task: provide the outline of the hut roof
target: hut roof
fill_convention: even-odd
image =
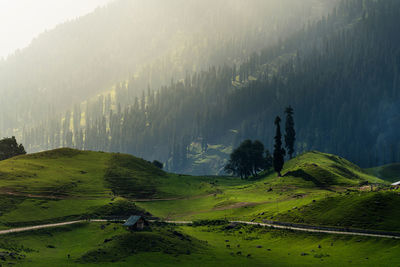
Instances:
[[[395,186],[400,185],[400,181],[397,182],[392,184],[392,186]]]
[[[129,226],[127,227],[134,226],[142,217],[140,216],[130,216],[126,222],[125,222],[123,226]]]

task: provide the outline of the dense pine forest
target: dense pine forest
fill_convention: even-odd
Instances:
[[[129,153],[151,160],[155,159],[165,163],[166,170],[199,174],[208,173],[220,173],[232,149],[246,139],[256,139],[262,141],[270,151],[273,143],[275,117],[282,114],[285,107],[290,105],[294,108],[297,134],[296,153],[317,149],[341,155],[365,167],[400,161],[399,117],[400,56],[398,26],[400,15],[400,3],[395,0],[348,0],[341,2],[327,15],[316,21],[303,21],[299,29],[287,30],[288,34],[272,41],[262,50],[254,48],[262,43],[262,34],[249,32],[219,46],[213,44],[206,59],[205,68],[193,69],[194,62],[190,67],[181,70],[182,79],[172,73],[175,67],[168,60],[148,66],[148,76],[132,76],[127,80],[121,79],[110,93],[103,93],[84,102],[78,102],[65,112],[54,112],[51,108],[46,119],[36,120],[34,124],[27,123],[22,134],[22,141],[29,152],[65,146],[89,150],[115,151]],[[253,53],[236,55],[243,49],[247,34],[260,39],[252,49],[246,46]],[[230,62],[216,59],[218,54],[226,58],[237,58]],[[158,73],[164,73],[162,80]]]
[[[65,113],[66,109],[90,99],[100,93],[109,92],[114,84],[135,77],[134,93],[138,95],[149,86],[154,89],[169,83],[172,78],[179,80],[185,77],[186,72],[191,73],[205,69],[212,65],[239,64],[252,53],[264,47],[269,46],[299,30],[301,25],[324,14],[332,5],[332,0],[305,0],[301,3],[291,0],[270,1],[252,0],[245,2],[237,0],[204,1],[190,0],[116,0],[90,14],[62,24],[51,30],[43,33],[33,40],[30,46],[15,53],[0,61],[0,90],[2,97],[0,101],[0,131],[3,136],[20,135],[23,126],[30,127],[45,119],[52,118],[53,114]]]

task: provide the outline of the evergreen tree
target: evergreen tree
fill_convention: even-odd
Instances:
[[[153,165],[160,169],[163,169],[164,166],[163,163],[160,162],[156,160],[155,159],[152,163]]]
[[[278,174],[279,177],[281,177],[281,170],[283,169],[284,161],[285,151],[282,147],[282,136],[280,127],[281,119],[278,115],[275,120],[276,130],[275,143],[274,148],[273,165],[275,170]]]
[[[290,106],[288,107],[287,107],[285,111],[286,115],[285,134],[285,146],[290,157],[290,159],[292,159],[294,151],[294,146],[296,138],[296,133],[294,127],[294,121],[293,116],[294,112],[292,107]]]
[[[27,154],[22,144],[18,144],[15,137],[14,136],[10,138],[5,138],[1,140],[0,141],[0,160],[5,160],[9,158],[11,158],[15,156]]]
[[[268,170],[273,167],[273,157],[270,152],[271,151],[267,150],[265,152],[264,165],[263,169],[266,170]]]

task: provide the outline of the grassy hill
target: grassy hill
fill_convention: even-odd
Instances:
[[[58,149],[45,152],[17,157],[0,162],[0,227],[4,228],[16,226],[58,221],[86,216],[99,216],[148,212],[159,218],[192,220],[201,219],[218,219],[223,218],[245,220],[254,220],[271,219],[291,211],[295,207],[299,208],[330,197],[340,197],[342,193],[349,189],[357,190],[361,185],[369,183],[386,183],[380,179],[366,173],[357,166],[340,157],[315,151],[303,154],[285,164],[282,177],[278,177],[275,173],[267,172],[251,180],[243,180],[233,177],[197,177],[166,173],[146,161],[129,155],[75,150],[71,149]],[[323,220],[313,222],[324,224]]]
[[[39,153],[21,156],[0,162],[0,193],[5,194],[61,199],[70,198],[96,198],[116,196],[128,197],[133,199],[144,198],[152,198],[150,199],[181,197],[206,192],[207,188],[199,189],[189,183],[183,183],[180,175],[168,174],[146,161],[130,155],[76,150],[64,148]],[[197,176],[193,181],[200,182],[202,178]]]
[[[276,216],[276,220],[284,222],[292,222],[313,225],[320,225],[340,227],[364,229],[387,230],[400,232],[400,212],[399,208],[400,202],[400,196],[398,192],[355,192],[351,193],[334,196],[297,208]]]
[[[63,221],[86,217],[125,216],[132,214],[152,215],[160,218],[182,220],[217,219],[259,221],[265,219],[314,224],[383,230],[400,231],[398,206],[400,202],[398,192],[359,192],[359,186],[369,183],[381,183],[384,188],[388,183],[366,173],[355,165],[340,157],[315,151],[304,154],[286,163],[281,177],[270,171],[250,180],[243,180],[233,177],[197,177],[165,173],[146,161],[129,155],[82,151],[70,149],[59,149],[40,153],[21,156],[0,162],[0,229],[25,225],[34,225],[49,222]],[[232,229],[225,224],[181,227],[158,224],[141,233],[129,233],[119,224],[103,223],[87,223],[70,226],[2,236],[0,243],[0,257],[6,262],[23,266],[64,265],[107,266],[114,263],[120,266],[129,266],[138,262],[146,262],[148,266],[173,265],[191,266],[195,265],[212,266],[223,263],[234,266],[263,265],[267,262],[273,266],[306,266],[323,262],[328,266],[354,264],[366,266],[381,263],[391,266],[399,263],[395,256],[400,244],[395,240],[378,240],[374,238],[346,237],[329,235],[292,232],[240,225]],[[349,247],[356,248],[357,253],[350,252]]]
[[[227,225],[191,227],[158,226],[152,225],[151,230],[133,233],[129,233],[119,224],[84,223],[83,224],[2,236],[0,243],[0,255],[4,255],[3,264],[16,264],[20,266],[131,266],[139,264],[143,266],[309,266],[398,266],[399,262],[398,251],[400,247],[400,240],[330,235],[314,233],[303,233],[239,225],[232,229],[228,229]],[[9,256],[12,252],[13,257]]]
[[[345,159],[338,156],[319,152],[313,151],[301,155],[287,163],[284,170],[284,176],[299,178],[312,182],[315,186],[322,187],[327,187],[336,185],[343,186],[356,186],[366,182],[377,183],[383,182],[374,176],[366,173],[361,168]]]
[[[211,178],[203,177],[192,177],[166,173],[148,162],[129,155],[75,150],[64,148],[28,155],[20,156],[0,162],[0,228],[23,225],[65,220],[92,214],[98,214],[99,209],[109,213],[113,206],[117,210],[121,206],[132,207],[131,203],[137,200],[145,201],[155,200],[181,199],[211,194],[217,191],[210,182]],[[242,182],[235,179],[229,179],[225,184],[237,184]]]
[[[400,181],[400,163],[393,163],[395,164],[391,164],[383,166],[367,169],[365,171],[370,174],[378,177],[384,180],[391,182],[395,182]]]
[[[151,164],[143,160],[124,155],[85,151],[81,151],[70,149],[58,149],[56,150],[16,157],[12,159],[0,162],[0,187],[2,192],[9,192],[17,194],[27,194],[58,198],[73,197],[102,197],[110,195],[114,191],[120,191],[121,183],[130,188],[130,183],[133,179],[138,187],[144,187],[150,182],[164,176],[164,173]],[[146,181],[141,180],[147,177]]]
[[[300,207],[328,197],[338,196],[349,189],[358,190],[361,185],[369,183],[387,183],[366,173],[357,166],[340,157],[314,151],[302,155],[286,163],[282,173],[284,177],[279,177],[274,173],[268,172],[251,181],[237,180],[237,186],[226,182],[236,178],[216,177],[210,183],[217,193],[190,199],[180,199],[162,202],[144,202],[138,203],[139,206],[151,212],[157,216],[172,219],[184,219],[191,220],[196,219],[223,218],[256,220],[260,221],[265,218],[273,218],[282,213],[288,212],[295,207]]]

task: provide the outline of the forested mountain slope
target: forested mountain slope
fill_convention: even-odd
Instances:
[[[179,79],[184,78],[185,74],[213,65],[238,63],[260,47],[269,46],[297,30],[303,24],[325,13],[332,1],[322,0],[308,0],[304,1],[282,0],[265,1],[255,0],[248,1],[228,0],[211,1],[179,0],[160,1],[156,0],[117,0],[105,7],[99,8],[94,12],[81,18],[61,24],[53,30],[44,33],[31,42],[30,46],[0,61],[0,132],[4,135],[20,135],[23,126],[30,126],[55,114],[64,113],[66,109],[94,97],[99,93],[110,90],[111,86],[120,81],[131,79],[130,92],[134,95],[138,95],[150,85],[153,89],[170,82],[172,78]]]
[[[231,146],[246,138],[261,139],[269,148],[273,139],[273,120],[289,103],[294,107],[297,133],[297,152],[317,149],[341,155],[363,166],[373,166],[400,160],[398,135],[399,131],[399,74],[400,62],[399,37],[397,30],[400,14],[400,2],[393,0],[348,0],[342,2],[330,15],[315,23],[311,23],[275,46],[267,48],[253,55],[237,67],[211,67],[206,71],[196,72],[182,80],[135,98],[125,83],[118,85],[114,102],[110,95],[87,104],[84,119],[80,117],[81,112],[70,112],[55,120],[44,121],[41,126],[25,132],[24,141],[33,149],[62,146],[74,146],[78,148],[128,152],[150,159],[156,158],[166,163],[169,170],[196,173],[218,172]],[[211,161],[198,156],[208,153],[214,149]],[[131,105],[121,105],[127,100]]]

